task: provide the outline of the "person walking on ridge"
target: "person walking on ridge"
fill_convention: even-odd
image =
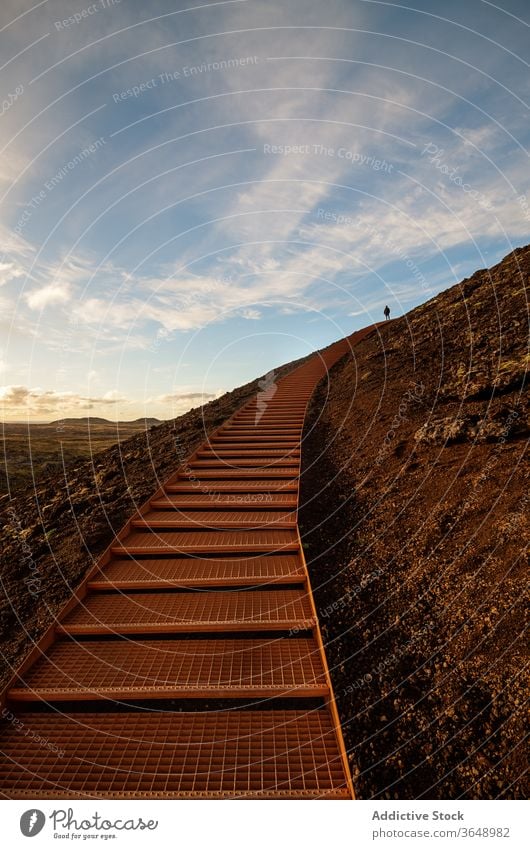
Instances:
[[[389,320],[390,318],[390,309],[387,304],[384,309],[385,320]]]

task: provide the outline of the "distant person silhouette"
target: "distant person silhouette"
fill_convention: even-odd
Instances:
[[[390,320],[390,309],[387,304],[384,309],[385,320]]]

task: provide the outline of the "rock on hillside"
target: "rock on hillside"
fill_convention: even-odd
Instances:
[[[491,270],[482,270],[398,320],[384,324],[337,364],[315,395],[307,426],[303,462],[301,529],[327,645],[327,652],[360,798],[525,798],[524,778],[525,695],[523,633],[528,558],[530,482],[527,447],[530,430],[528,388],[530,247],[516,250]]]

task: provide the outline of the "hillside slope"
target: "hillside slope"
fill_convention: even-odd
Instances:
[[[523,638],[529,531],[528,392],[530,247],[516,250],[490,271],[481,271],[400,319],[384,325],[336,365],[315,395],[304,435],[301,530],[327,646],[327,654],[360,798],[524,798],[525,664]]]
[[[523,746],[525,689],[522,635],[529,528],[528,521],[528,299],[530,248],[516,250],[493,270],[480,272],[400,319],[382,326],[332,369],[315,394],[304,434],[301,530],[358,793],[361,798],[519,798],[525,795]],[[0,645],[7,661],[2,680],[40,634],[122,523],[202,440],[206,431],[220,424],[259,389],[255,381],[187,414],[128,440],[67,471],[67,476],[50,476],[3,508],[1,580],[3,590]],[[33,578],[38,581],[36,597],[28,589]],[[277,371],[278,377],[296,365],[290,364]]]

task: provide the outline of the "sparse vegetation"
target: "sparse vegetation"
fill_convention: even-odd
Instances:
[[[14,495],[39,482],[43,477],[56,473],[60,474],[77,461],[88,458],[150,427],[161,423],[156,419],[140,419],[128,422],[114,422],[99,418],[71,418],[44,424],[22,423],[5,423],[1,424],[2,440],[2,463],[0,469],[0,496]]]

